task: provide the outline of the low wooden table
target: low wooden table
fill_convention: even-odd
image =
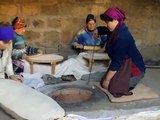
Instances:
[[[51,73],[54,74],[55,74],[55,67],[57,63],[63,60],[63,56],[62,56],[55,54],[44,54],[42,55],[38,55],[30,56],[28,62],[29,60],[30,66],[30,73],[33,74],[33,64],[36,63],[40,63],[40,64],[44,63],[48,64],[46,63],[51,64]]]
[[[87,59],[89,63],[89,65],[88,63],[90,73],[92,69],[92,66],[95,60],[102,61],[103,59],[103,61],[107,60],[111,60],[110,59],[107,54],[108,53],[97,53],[89,52],[85,52],[85,54],[83,54],[83,58]]]

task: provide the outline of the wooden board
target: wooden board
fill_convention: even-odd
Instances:
[[[91,51],[95,50],[99,50],[101,48],[98,46],[84,46],[84,48],[82,49]]]
[[[87,59],[92,59],[93,57],[93,60],[109,60],[109,58],[107,54],[108,53],[98,53],[94,52],[96,53],[90,52],[84,52],[84,54],[82,56]]]
[[[54,61],[54,62],[58,62],[63,60],[63,56],[62,56],[55,54],[44,54],[40,55],[36,55],[32,56],[29,57],[29,61],[37,63],[50,63]]]
[[[151,99],[158,98],[159,96],[154,90],[149,87],[144,85],[145,84],[139,83],[136,87],[136,88],[132,90],[133,94],[134,95],[128,96],[123,96],[119,98],[115,98],[113,95],[108,92],[109,91],[105,89],[100,86],[99,83],[95,83],[96,86],[106,94],[111,102],[115,102],[118,103],[123,102],[127,102],[131,101],[140,100]]]

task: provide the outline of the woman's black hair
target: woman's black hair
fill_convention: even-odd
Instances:
[[[92,14],[88,14],[86,18],[86,23],[87,23],[91,20],[93,20],[96,24],[96,19],[94,15]]]
[[[103,13],[103,14],[100,15],[101,20],[106,21],[113,21],[113,18],[112,18],[107,15]]]
[[[14,26],[15,25],[18,18],[19,17],[15,17],[12,21],[12,26]]]

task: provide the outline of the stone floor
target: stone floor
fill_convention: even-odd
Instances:
[[[111,103],[103,92],[99,91],[100,95],[98,97],[101,99],[98,99],[89,103],[85,103],[77,105],[69,106],[64,106],[64,108],[67,114],[74,114],[81,115],[85,117],[92,118],[110,118],[114,120],[114,119],[125,116],[135,116],[133,115],[142,112],[146,112],[152,111],[151,114],[148,114],[148,118],[144,114],[144,118],[146,117],[146,119],[142,119],[143,120],[159,120],[160,112],[160,98],[156,99],[144,100],[135,101],[122,103]],[[160,69],[149,68],[146,70],[146,74],[144,78],[141,82],[147,86],[149,86],[156,91],[159,95],[160,97],[160,86],[159,88],[160,82]],[[1,110],[0,111],[0,120],[11,120],[11,118]],[[86,81],[82,81],[80,80],[76,82],[73,84],[86,85]],[[149,116],[153,115],[152,113],[158,113],[156,117],[153,118],[155,119],[148,119],[149,117]],[[90,81],[90,83],[88,87],[93,88],[93,81]],[[123,120],[127,120],[125,117]],[[128,119],[128,120],[132,120],[130,119]],[[122,119],[118,119],[121,120],[122,120]]]
[[[135,114],[141,112],[153,111],[158,112],[156,111],[160,110],[160,98],[156,99],[144,100],[135,101],[122,103],[112,103],[107,99],[109,98],[103,98],[102,100],[92,105],[88,106],[83,106],[85,107],[81,110],[77,111],[70,111],[67,113],[72,113],[77,114],[88,117],[92,118],[105,117],[113,117],[113,118],[122,116],[126,115],[130,115]],[[160,82],[160,69],[155,69],[151,68],[153,69],[148,69],[146,70],[146,74],[144,78],[141,82],[147,86],[149,86],[156,91],[159,95],[160,97],[160,86],[159,88]],[[148,120],[147,117],[146,120]],[[160,111],[159,114],[160,116]],[[156,120],[158,120],[157,118]],[[87,108],[89,109],[86,109]]]
[[[160,60],[145,60],[146,67],[147,66],[160,66]]]

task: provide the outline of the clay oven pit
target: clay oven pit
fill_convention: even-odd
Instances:
[[[95,104],[106,97],[103,92],[96,88],[89,85],[80,85],[76,83],[74,84],[75,83],[66,84],[68,83],[64,84],[51,85],[45,86],[42,90],[41,88],[41,92],[49,96],[53,99],[66,110],[71,111],[77,111],[82,110],[88,108],[94,104]]]
[[[74,104],[83,102],[87,101],[91,99],[93,95],[93,92],[89,90],[85,89],[77,88],[63,88],[65,89],[61,89],[56,91],[52,93],[51,97],[56,101],[59,103],[70,104]]]

